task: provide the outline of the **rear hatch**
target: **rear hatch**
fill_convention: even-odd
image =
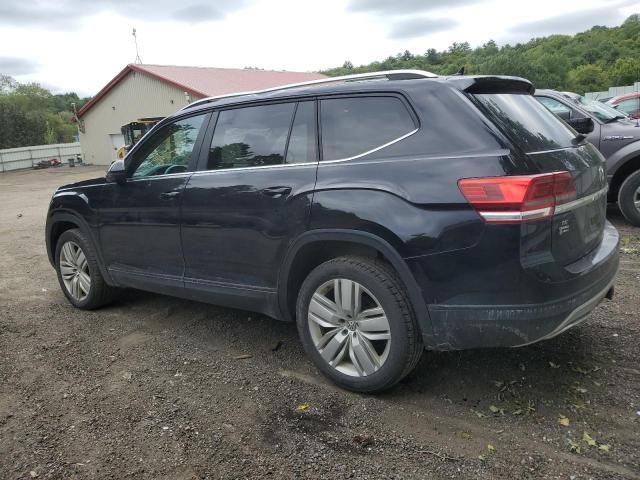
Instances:
[[[534,97],[526,93],[477,93],[473,95],[484,112],[516,148],[511,153],[522,160],[523,174],[534,174],[567,171],[573,179],[576,192],[562,204],[556,206],[554,216],[550,219],[552,256],[559,263],[566,265],[579,259],[596,247],[602,239],[606,217],[606,193],[607,187],[603,157],[592,145],[584,142],[577,133],[536,101]]]

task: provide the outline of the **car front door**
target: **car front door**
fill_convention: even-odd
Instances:
[[[182,257],[180,227],[180,204],[183,191],[195,167],[200,144],[205,132],[210,114],[206,113],[177,119],[162,126],[136,146],[126,160],[127,179],[123,184],[112,183],[106,185],[102,196],[100,212],[100,241],[105,263],[112,276],[122,285],[169,293],[183,289],[184,262]]]
[[[215,128],[211,127],[201,154],[199,171],[192,175],[185,189],[182,202],[182,233],[185,264],[185,287],[192,298],[233,306],[265,311],[264,305],[274,296],[279,265],[291,238],[305,230],[309,214],[317,167],[316,104],[313,100],[296,103],[283,103],[253,106],[224,110],[217,113]]]

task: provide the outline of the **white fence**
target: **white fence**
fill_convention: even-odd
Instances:
[[[68,158],[77,156],[75,154],[82,154],[81,150],[80,143],[72,143],[56,144],[16,148],[0,150],[0,172],[27,168],[31,168],[41,160],[57,159],[66,164]]]
[[[591,98],[597,100],[603,98],[607,98],[615,96],[627,94],[627,93],[640,92],[640,82],[635,82],[634,85],[626,86],[620,86],[610,87],[608,91],[592,92],[588,92],[584,95],[588,98]]]

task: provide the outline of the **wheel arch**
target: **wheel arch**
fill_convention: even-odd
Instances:
[[[46,244],[47,254],[50,262],[55,269],[55,254],[58,240],[65,231],[76,228],[80,229],[91,241],[96,252],[97,261],[102,275],[109,285],[115,285],[104,265],[103,258],[93,231],[85,219],[75,213],[68,211],[59,211],[54,213],[47,219],[46,228]]]
[[[330,259],[346,255],[360,255],[376,257],[384,260],[392,266],[405,286],[422,335],[425,340],[425,344],[429,344],[428,339],[432,337],[432,329],[426,305],[420,289],[407,264],[396,250],[385,240],[369,232],[335,229],[314,230],[303,233],[290,246],[286,254],[278,275],[278,306],[283,320],[291,321],[295,320],[295,304],[300,286],[310,271],[317,266]]]
[[[617,202],[619,190],[622,184],[627,177],[636,171],[640,169],[640,145],[636,145],[634,150],[623,157],[615,158],[612,166],[613,170],[609,185],[609,201],[613,203]]]

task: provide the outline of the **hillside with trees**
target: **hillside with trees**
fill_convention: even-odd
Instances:
[[[73,142],[77,131],[73,119],[73,102],[78,110],[88,99],[80,99],[76,93],[54,94],[36,83],[22,84],[10,77],[0,73],[0,149],[37,145]]]
[[[404,69],[420,69],[443,75],[456,73],[461,67],[465,67],[465,74],[494,74],[519,76],[531,80],[537,88],[550,88],[573,91],[579,93],[604,90],[613,85],[628,85],[640,80],[640,15],[634,13],[621,26],[612,28],[597,26],[575,35],[552,35],[513,45],[498,46],[492,39],[480,47],[473,48],[466,42],[454,43],[445,51],[437,51],[431,48],[422,54],[414,54],[408,51],[382,61],[355,67],[348,60],[343,66],[322,72],[331,76],[343,75],[381,70]]]

